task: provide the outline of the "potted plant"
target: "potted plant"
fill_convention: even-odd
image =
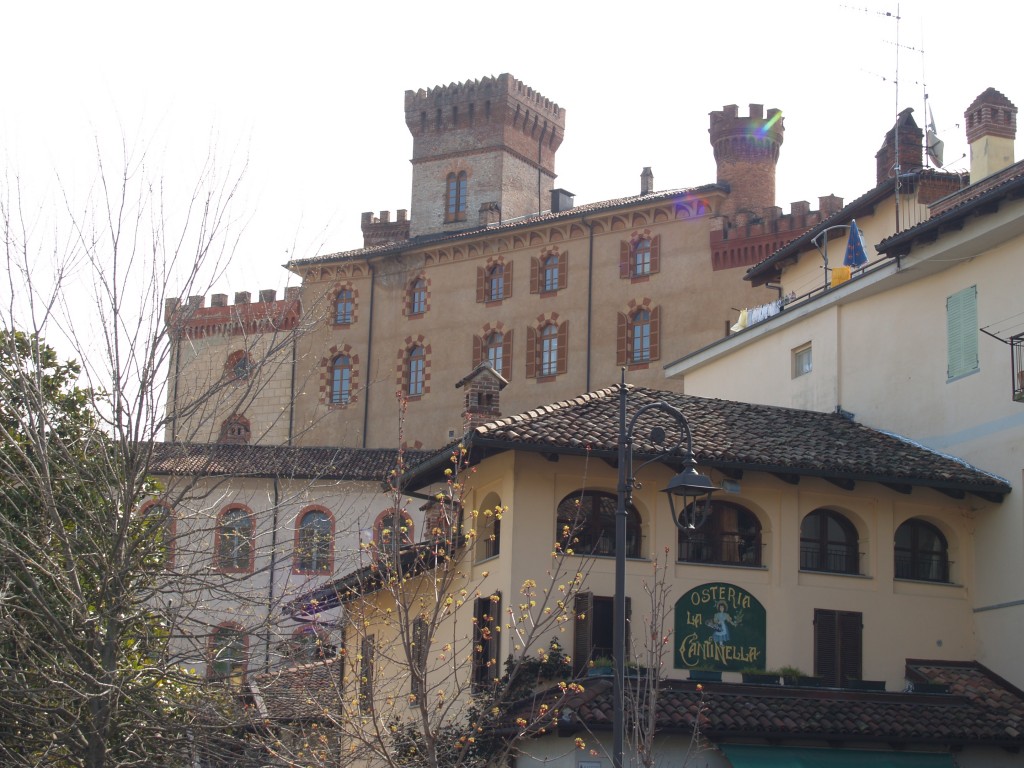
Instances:
[[[818,677],[810,676],[797,667],[791,666],[784,666],[779,671],[785,685],[791,686],[814,687],[820,687],[822,684],[822,679]]]
[[[763,685],[778,685],[780,680],[780,673],[776,670],[767,670],[759,668],[750,667],[740,671],[743,683]]]
[[[614,660],[608,657],[602,656],[591,660],[587,674],[588,677],[611,676],[614,674]]]
[[[715,669],[708,666],[699,666],[689,670],[689,680],[705,682],[720,682],[722,678],[722,671],[719,669]]]

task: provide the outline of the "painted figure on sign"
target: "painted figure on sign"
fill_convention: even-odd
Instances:
[[[713,618],[707,622],[707,626],[713,630],[712,639],[717,645],[722,646],[730,640],[730,634],[729,625],[737,626],[738,622],[734,620],[728,612],[728,606],[723,600],[717,603],[717,610]]]

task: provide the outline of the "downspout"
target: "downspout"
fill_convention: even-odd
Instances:
[[[296,379],[297,371],[297,346],[298,334],[297,329],[293,329],[291,370],[290,385],[289,416],[287,438],[287,445],[291,446],[293,442],[295,411]]]
[[[546,132],[546,125],[538,138],[537,161],[537,209],[538,215],[543,212],[542,189],[542,146],[544,133]]]
[[[178,388],[180,373],[181,328],[179,327],[176,331],[172,331],[174,336],[174,375],[172,389],[172,407],[170,427],[171,427],[171,442],[178,442],[177,415],[179,405],[178,400],[179,395]]]
[[[269,672],[270,664],[270,647],[273,624],[272,618],[275,599],[276,560],[277,550],[278,516],[278,505],[280,497],[279,478],[275,473],[273,484],[273,499],[270,564],[269,569],[268,592],[264,670]]]
[[[374,319],[375,277],[375,270],[371,261],[367,263],[369,269],[371,282],[370,287],[369,312],[367,340],[367,365],[370,365],[372,360],[372,346]],[[364,407],[361,448],[367,448],[367,434],[369,414],[369,398],[370,386],[364,386],[363,397]],[[369,381],[370,371],[366,370],[367,384]]]
[[[592,332],[593,288],[594,235],[593,224],[587,221],[585,216],[581,216],[581,223],[588,227],[589,233],[588,256],[587,314],[586,349],[586,373],[585,392],[591,391]]]

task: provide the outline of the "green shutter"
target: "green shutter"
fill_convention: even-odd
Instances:
[[[979,366],[978,355],[977,288],[972,286],[947,297],[947,378],[951,380],[978,370]]]

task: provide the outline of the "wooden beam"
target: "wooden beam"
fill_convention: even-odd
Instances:
[[[855,487],[855,481],[848,478],[838,478],[826,477],[825,479],[829,482],[846,491],[852,491]]]

